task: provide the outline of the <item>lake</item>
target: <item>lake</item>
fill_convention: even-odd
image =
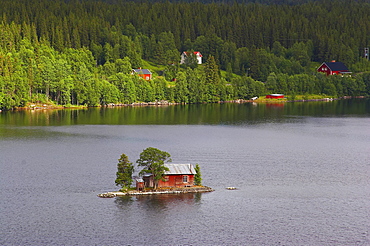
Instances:
[[[0,245],[370,245],[370,99],[365,99],[322,102],[275,104],[212,104],[145,107],[95,108],[76,110],[50,110],[7,112],[0,112]],[[106,199],[96,197],[98,193],[118,190],[114,183],[118,159],[124,152],[133,163],[137,160],[141,151],[148,147],[154,147],[170,153],[174,163],[200,164],[204,185],[214,188],[215,192],[199,194],[137,196]],[[235,186],[238,190],[226,190],[227,186]]]

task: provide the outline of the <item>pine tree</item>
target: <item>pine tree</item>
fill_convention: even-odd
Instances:
[[[196,174],[194,176],[194,184],[198,186],[201,186],[202,184],[202,177],[201,177],[202,175],[201,174],[200,167],[197,163],[195,167]]]
[[[122,154],[120,158],[118,160],[116,176],[117,177],[115,181],[116,185],[126,189],[130,187],[133,181],[132,176],[134,169],[134,168],[133,164],[129,161],[128,157],[124,154]]]

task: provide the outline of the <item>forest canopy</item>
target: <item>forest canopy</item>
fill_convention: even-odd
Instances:
[[[158,100],[165,100],[184,103],[215,102],[224,100],[245,99],[267,93],[304,94],[325,94],[333,96],[344,96],[368,95],[370,91],[370,63],[364,56],[364,48],[370,46],[370,5],[368,1],[339,0],[335,1],[302,1],[298,4],[292,4],[287,1],[271,1],[264,5],[261,1],[227,1],[207,3],[196,1],[160,1],[156,2],[140,1],[58,0],[54,1],[2,0],[0,4],[0,92],[0,108],[7,109],[24,105],[29,102],[42,102],[53,101],[58,104],[99,105],[119,103],[148,102]],[[324,76],[315,72],[320,63],[333,60],[342,61],[353,73],[353,77]],[[204,64],[193,67],[179,64],[182,51],[199,51],[203,56]],[[147,81],[131,75],[131,68],[153,67],[154,79]]]

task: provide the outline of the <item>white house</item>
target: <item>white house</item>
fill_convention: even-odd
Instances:
[[[189,52],[184,51],[181,55],[181,59],[180,64],[184,64],[185,62],[186,57],[188,56]],[[196,54],[197,59],[197,63],[199,64],[202,64],[202,54],[199,52],[194,52],[193,52],[195,56]]]

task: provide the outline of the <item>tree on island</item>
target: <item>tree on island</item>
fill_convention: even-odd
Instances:
[[[152,147],[148,147],[140,154],[140,158],[135,162],[140,166],[142,166],[145,168],[138,174],[141,175],[147,173],[149,173],[153,175],[154,187],[154,189],[157,189],[159,181],[159,180],[163,180],[164,182],[164,177],[165,171],[169,171],[169,169],[168,168],[164,166],[164,162],[171,161],[169,153]]]
[[[123,153],[118,161],[117,167],[118,171],[116,173],[116,177],[117,177],[115,181],[116,185],[126,189],[130,187],[133,181],[132,177],[133,171],[134,173],[134,168],[133,164],[129,161],[128,157],[124,154]]]
[[[201,176],[200,167],[197,163],[195,167],[196,174],[194,176],[194,184],[198,186],[201,186],[202,184],[202,180]]]

